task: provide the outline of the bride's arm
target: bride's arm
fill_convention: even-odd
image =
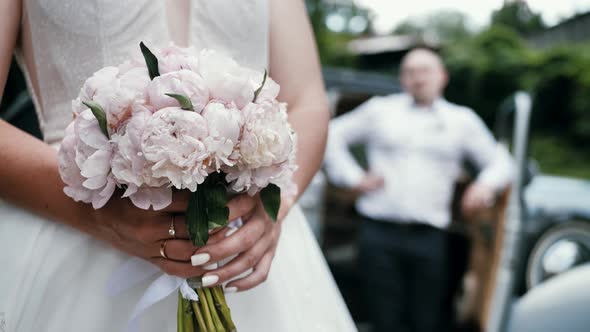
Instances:
[[[270,58],[270,75],[281,87],[279,100],[288,103],[289,119],[298,136],[297,164],[299,168],[295,175],[295,180],[299,188],[299,195],[303,192],[320,167],[324,153],[330,116],[316,47],[310,25],[306,16],[304,1],[300,0],[279,1],[271,1]]]
[[[175,225],[178,239],[169,241],[165,251],[169,257],[183,262],[177,262],[159,257],[160,242],[168,237],[168,230],[172,217],[172,213],[185,213],[188,199],[184,193],[175,194],[173,204],[164,211],[146,211],[133,207],[128,200],[114,197],[102,209],[93,210],[89,204],[77,203],[63,193],[64,185],[59,176],[58,169],[57,152],[52,147],[16,128],[5,121],[0,120],[0,199],[6,200],[47,218],[49,222],[59,222],[75,228],[109,244],[117,249],[152,262],[168,273],[184,277],[202,275],[204,269],[190,265],[190,257],[196,249],[188,239],[183,215],[177,216]],[[0,0],[0,32],[0,100],[1,100],[12,55],[19,31],[21,12],[21,2],[16,0]],[[250,213],[256,203],[254,199],[244,196],[239,196],[229,203],[230,218],[236,218]],[[4,220],[0,208],[0,224]]]
[[[52,219],[68,221],[73,226],[86,232],[90,231],[87,218],[83,218],[88,212],[88,206],[76,203],[65,196],[61,190],[63,186],[57,172],[57,160],[55,151],[47,145],[4,121],[0,119],[0,184],[0,198],[13,202],[44,216]],[[0,23],[0,84],[0,101],[2,98],[13,51],[17,41],[22,8],[20,0],[0,0],[0,12],[2,16]]]
[[[81,204],[77,204],[72,200],[67,198],[61,190],[63,185],[57,173],[57,163],[55,151],[47,145],[31,136],[21,131],[0,119],[0,184],[0,197],[20,205],[46,217],[53,219],[69,221],[73,226],[86,232],[90,231],[88,224],[82,216],[88,213],[88,206]],[[0,99],[4,88],[18,33],[21,14],[21,1],[9,0],[1,0],[0,8],[3,18],[0,22],[0,75]]]

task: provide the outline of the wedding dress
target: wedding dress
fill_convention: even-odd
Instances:
[[[269,0],[204,0],[185,2],[186,8],[173,10],[168,1],[157,0],[23,0],[23,16],[17,57],[24,71],[46,142],[57,149],[71,117],[71,100],[76,97],[83,81],[102,66],[119,64],[137,49],[140,41],[153,45],[167,45],[172,41],[183,46],[192,45],[198,49],[206,47],[226,52],[242,63],[261,70],[269,65]],[[154,277],[115,296],[108,295],[106,284],[115,271],[131,257],[58,222],[47,220],[0,200],[0,317],[5,319],[4,332],[67,332],[71,331],[102,332],[125,331],[134,307]],[[275,258],[267,281],[253,290],[226,295],[239,331],[285,332],[310,331],[347,332],[356,329],[319,249],[299,207],[295,206],[285,220]],[[173,294],[147,309],[139,318],[140,331],[176,332],[177,294]]]

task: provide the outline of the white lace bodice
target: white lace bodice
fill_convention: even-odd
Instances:
[[[182,46],[191,45],[198,49],[207,47],[226,52],[244,64],[257,68],[268,67],[268,0],[50,0],[24,0],[20,46],[17,51],[17,57],[25,73],[34,102],[45,141],[54,145],[60,144],[66,126],[71,120],[71,100],[76,97],[83,82],[94,72],[107,65],[117,65],[136,53],[140,40],[152,45],[166,45],[172,41]]]

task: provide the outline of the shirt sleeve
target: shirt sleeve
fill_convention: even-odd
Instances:
[[[359,166],[349,149],[351,144],[366,142],[369,136],[371,120],[376,104],[375,99],[371,98],[353,110],[345,114],[335,118],[330,122],[328,140],[324,164],[325,169],[331,181],[337,185],[347,187],[353,187],[359,183],[365,175],[366,172]]]
[[[492,134],[480,118],[472,110],[467,110],[467,120],[464,129],[464,137],[463,141],[465,154],[470,160],[474,162],[480,171],[475,182],[480,183],[492,188],[498,193],[507,187],[513,179],[514,171],[514,167],[512,159],[506,147],[496,142]]]

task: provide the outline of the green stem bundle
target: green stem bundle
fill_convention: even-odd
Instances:
[[[208,305],[211,316],[216,332],[226,332],[226,330],[221,321],[219,317],[217,308],[213,300],[213,298],[211,294],[211,289],[205,287],[204,292],[206,297],[206,301]]]
[[[192,301],[183,298],[179,291],[177,318],[178,326],[177,332],[236,332],[237,330],[231,316],[229,308],[226,301],[222,286],[217,286],[210,288],[206,288],[198,287],[194,289],[199,297],[199,301]]]
[[[217,286],[211,289],[213,297],[218,304],[218,309],[226,325],[228,332],[236,332],[237,330],[233,321],[231,317],[231,313],[226,301],[223,289],[221,286]]]

